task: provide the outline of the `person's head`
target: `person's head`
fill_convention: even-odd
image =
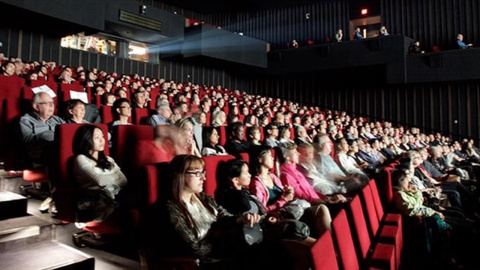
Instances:
[[[184,117],[186,118],[182,118],[176,121],[175,124],[182,132],[185,137],[189,139],[193,139],[194,135],[194,131],[193,129],[194,125],[193,120],[189,117]]]
[[[298,164],[299,162],[299,154],[297,150],[297,146],[295,143],[291,142],[286,142],[288,143],[282,143],[280,147],[281,153],[282,154],[278,156],[281,164]]]
[[[34,94],[31,101],[34,112],[39,116],[41,120],[45,121],[49,119],[53,114],[55,109],[55,103],[53,99],[48,93],[44,92],[41,92]]]
[[[337,152],[347,153],[349,149],[349,145],[346,139],[346,138],[343,137],[335,141],[335,148]]]
[[[232,139],[241,141],[244,137],[244,127],[242,122],[235,122],[230,125],[230,134]]]
[[[265,130],[268,135],[268,137],[275,138],[279,137],[278,136],[278,128],[277,124],[273,123],[269,123],[265,128]]]
[[[16,67],[14,63],[10,61],[6,61],[6,62],[2,64],[2,75],[7,76],[11,76],[15,74],[15,69]]]
[[[289,127],[287,126],[282,126],[281,128],[280,126],[278,137],[279,139],[283,139],[290,140],[291,136],[291,132]]]
[[[213,112],[212,117],[212,124],[216,125],[217,126],[224,126],[226,122],[226,115],[224,111],[222,110],[217,111]]]
[[[116,118],[117,119],[121,117],[131,117],[132,110],[129,100],[125,98],[120,98],[116,100],[113,105],[112,108],[114,115]]]
[[[170,197],[178,203],[183,204],[182,199],[182,194],[197,194],[203,191],[203,186],[205,179],[206,181],[204,166],[204,161],[200,158],[196,156],[190,155],[178,155],[172,159],[170,163],[170,169],[172,170],[172,174],[170,186]]]
[[[243,187],[247,187],[250,183],[251,179],[251,176],[249,172],[249,167],[247,162],[241,159],[233,159],[228,161],[225,165],[227,178],[231,184],[234,188],[239,190]]]
[[[396,169],[398,170],[394,170],[391,174],[392,180],[392,186],[398,188],[396,189],[400,189],[407,190],[410,183],[411,177],[411,175],[408,170],[404,169]]]
[[[205,123],[206,125],[206,113],[201,110],[196,110],[192,115],[196,122],[203,126]]]
[[[66,113],[70,119],[79,120],[83,119],[85,115],[86,108],[84,102],[78,99],[72,99],[67,102],[67,104]]]
[[[260,127],[256,125],[248,127],[247,128],[246,133],[247,131],[247,140],[251,142],[259,142],[261,138],[261,136]]]
[[[257,175],[261,172],[262,168],[269,170],[273,168],[274,166],[274,159],[272,155],[272,148],[269,146],[265,145],[261,145],[253,148],[251,152],[249,153],[250,167],[252,171],[252,175]]]
[[[116,99],[116,97],[113,93],[109,92],[105,92],[102,96],[102,104],[108,106],[112,106]]]
[[[299,162],[309,164],[313,162],[314,158],[314,152],[315,152],[314,148],[311,144],[307,143],[302,143],[298,145],[297,149],[299,153]]]
[[[170,119],[170,118],[172,115],[173,114],[169,104],[167,100],[158,100],[157,104],[156,105],[156,109],[157,113],[166,119]]]
[[[204,126],[202,129],[202,141],[203,141],[205,145],[209,145],[215,147],[219,142],[219,135],[218,131],[215,127],[211,126]]]
[[[331,146],[331,141],[328,135],[323,133],[323,134],[320,133],[316,135],[315,136],[313,140],[313,145],[316,151],[326,155],[329,155],[331,152],[332,151]]]
[[[134,102],[140,106],[140,107],[144,107],[146,102],[146,96],[144,92],[145,91],[138,91],[134,93],[133,98]]]
[[[411,165],[414,169],[415,168],[421,165],[423,161],[423,159],[419,152],[415,150],[410,150],[406,152],[404,152],[403,157],[405,158],[409,158],[411,161]]]
[[[457,35],[457,39],[461,41],[463,41],[463,34],[459,33]]]
[[[442,157],[442,149],[438,146],[431,146],[430,149],[430,153],[432,157],[436,159]],[[427,154],[428,156],[428,153]]]
[[[75,134],[73,140],[73,151],[74,155],[84,155],[96,161],[97,162],[96,166],[103,169],[109,169],[113,166],[107,159],[104,153],[105,146],[106,144],[103,131],[98,127],[94,125],[90,124],[82,124],[78,129]]]

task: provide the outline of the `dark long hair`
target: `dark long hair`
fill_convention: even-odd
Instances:
[[[109,162],[103,151],[98,151],[98,159],[96,159],[89,153],[93,148],[93,134],[95,129],[101,129],[95,125],[87,124],[82,124],[75,133],[73,141],[73,151],[75,155],[84,155],[93,160],[97,162],[96,166],[104,170],[112,169],[113,163]],[[102,132],[103,135],[103,129]]]
[[[203,168],[205,163],[204,163],[203,159],[193,155],[178,155],[172,159],[170,163],[171,174],[167,176],[168,180],[167,188],[169,192],[167,195],[169,199],[179,207],[181,212],[187,217],[190,228],[194,228],[197,233],[199,231],[191,215],[182,201],[180,196],[182,191],[185,186],[185,174],[190,168],[192,164],[200,164]],[[199,196],[195,195],[211,214],[215,216],[215,210],[205,201]]]
[[[219,136],[220,134],[217,128],[212,126],[204,126],[202,129],[202,134],[203,146],[204,148],[207,147],[214,149],[218,152],[222,153],[224,152],[222,148],[221,148],[219,143],[216,145],[215,146],[210,143],[210,139],[209,139],[215,129],[216,129]]]
[[[266,154],[271,154],[272,149],[270,146],[264,145],[258,145],[260,146],[256,146],[252,147],[252,151],[250,151],[249,159],[250,163],[250,172],[252,176],[255,176],[259,174],[261,166],[260,161],[261,157]]]

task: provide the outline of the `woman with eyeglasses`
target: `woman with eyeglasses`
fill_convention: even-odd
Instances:
[[[158,238],[163,242],[147,250],[147,259],[151,261],[163,256],[170,257],[188,257],[197,259],[201,264],[213,258],[221,258],[237,256],[243,256],[238,252],[242,245],[238,237],[243,223],[251,227],[258,222],[260,218],[258,214],[250,213],[234,216],[222,207],[211,197],[203,192],[203,187],[206,180],[204,166],[204,162],[201,158],[191,155],[178,155],[170,162],[170,168],[172,172],[166,187],[165,202],[159,202],[157,205],[161,210],[165,208],[166,216],[161,218],[156,214],[157,219],[154,223],[165,227],[153,231],[162,235]]]

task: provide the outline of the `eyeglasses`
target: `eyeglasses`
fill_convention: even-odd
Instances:
[[[130,106],[120,106],[120,108],[125,109],[132,109],[132,107]]]
[[[50,101],[48,102],[40,102],[37,104],[42,105],[54,106],[55,104],[55,102],[54,101]]]
[[[207,176],[206,175],[206,171],[204,170],[202,171],[187,171],[184,173],[194,175],[197,177]]]

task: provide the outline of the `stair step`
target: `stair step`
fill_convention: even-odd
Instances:
[[[73,248],[55,241],[45,241],[47,242],[39,243],[23,248],[11,249],[0,252],[0,269],[5,270],[37,270],[41,269],[76,270],[94,270],[95,262],[93,257]]]
[[[26,216],[27,214],[27,198],[19,194],[8,191],[0,191],[0,220],[17,217]]]
[[[7,220],[0,221],[0,252],[4,252],[11,249],[15,249],[25,247],[42,242],[51,241],[53,238],[52,224],[35,216],[27,216],[23,217],[12,218]]]

